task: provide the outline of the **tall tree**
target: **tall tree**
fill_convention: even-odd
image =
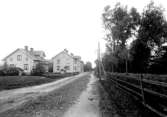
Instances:
[[[159,6],[155,6],[153,1],[152,3],[151,1],[151,4],[150,2],[144,11],[142,15],[141,21],[140,23],[139,34],[138,38],[142,40],[147,43],[148,47],[153,50],[155,46],[161,47],[160,46],[166,41],[167,33],[167,23],[166,21],[163,12],[164,14],[164,10],[163,8]]]
[[[91,62],[86,62],[86,64],[84,66],[84,71],[91,71],[92,70],[92,66]]]
[[[135,8],[130,9],[130,11],[129,12],[126,6],[123,6],[119,3],[117,3],[113,9],[110,9],[110,6],[106,6],[104,10],[103,17],[103,19],[104,27],[107,33],[106,35],[107,45],[107,51],[110,51],[110,55],[105,56],[104,60],[108,60],[111,58],[115,58],[120,62],[115,63],[111,62],[112,60],[110,61],[112,65],[112,68],[114,68],[113,65],[116,66],[118,67],[116,68],[121,68],[123,64],[125,66],[125,60],[127,60],[128,52],[126,45],[127,47],[127,40],[133,36],[136,36],[136,32],[140,18],[140,15]],[[126,71],[124,70],[119,70],[122,71]],[[106,58],[107,57],[109,57],[109,59]],[[121,67],[119,66],[120,64],[121,66]],[[125,67],[123,68],[125,69]],[[118,65],[115,65],[116,64]]]
[[[150,65],[151,64],[150,60],[157,56],[159,51],[158,51],[166,40],[167,34],[167,23],[163,14],[164,11],[162,7],[156,6],[155,7],[154,2],[150,2],[147,6],[142,14],[140,25],[138,33],[137,41],[134,42],[131,49],[133,58],[132,64],[133,66],[133,71],[136,65],[137,67],[137,68],[135,72],[142,72],[146,71],[146,68],[150,68],[149,64]],[[155,52],[156,50],[157,52],[157,53]],[[153,55],[154,57],[152,57]]]
[[[147,45],[146,43],[139,39],[138,39],[134,41],[133,41],[131,45],[130,53],[132,58],[131,57],[131,61],[130,72],[137,73],[143,73],[147,71],[147,69],[149,62],[150,53],[150,49]]]

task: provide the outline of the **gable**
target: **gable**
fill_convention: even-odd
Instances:
[[[61,53],[54,57],[53,59],[73,59],[71,56],[64,52],[61,52]]]
[[[2,60],[4,61],[15,53],[21,49],[17,49],[11,53]]]
[[[52,60],[63,57],[63,56],[69,58],[69,59],[73,59],[74,58],[67,53],[63,51],[61,52],[52,58]]]
[[[27,56],[29,58],[34,59],[29,53],[24,50],[20,49],[17,49],[3,59],[3,61],[5,61],[12,56],[13,56],[19,53],[19,54]]]

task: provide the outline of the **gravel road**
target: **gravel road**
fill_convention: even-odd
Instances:
[[[98,105],[99,105],[99,100],[98,93],[96,86],[94,85],[97,80],[91,73],[84,73],[79,75],[63,79],[50,83],[42,85],[30,87],[11,90],[5,91],[1,91],[0,94],[0,117],[77,117],[82,113],[82,117],[99,117],[100,113]]]
[[[70,108],[69,109],[64,115],[63,117],[99,117],[101,116],[100,112],[99,103],[99,94],[98,92],[96,82],[97,84],[97,78],[95,78],[92,74],[89,82],[87,85],[87,87],[85,91],[83,91],[79,98],[77,103],[75,104]]]

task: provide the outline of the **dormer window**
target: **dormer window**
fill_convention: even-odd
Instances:
[[[22,56],[21,55],[17,55],[17,61],[21,61],[22,60]]]
[[[10,64],[10,67],[14,67],[15,65],[14,64]]]

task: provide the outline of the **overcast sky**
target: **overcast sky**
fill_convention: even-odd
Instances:
[[[116,2],[119,2],[119,0],[0,0],[0,44],[1,42],[0,49],[0,59],[2,59],[13,51],[18,48],[24,48],[25,45],[32,47],[36,50],[41,50],[45,51],[47,57],[45,58],[50,59],[65,48],[66,48],[75,55],[80,55],[84,61],[89,61],[94,62],[97,56],[97,44],[99,40],[101,43],[101,48],[103,52],[105,49],[104,40],[103,42],[104,33],[102,24],[101,15],[105,6],[108,5],[114,6]],[[130,7],[134,6],[140,11],[148,4],[150,0],[121,0],[121,3]],[[163,0],[155,0],[155,4],[162,4],[163,7],[167,9],[167,3]]]

